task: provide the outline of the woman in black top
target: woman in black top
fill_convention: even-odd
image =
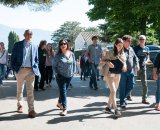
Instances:
[[[117,117],[121,115],[122,114],[118,111],[116,101],[116,92],[118,88],[120,79],[121,73],[126,70],[126,58],[123,49],[123,40],[120,38],[118,38],[114,44],[114,46],[113,50],[109,51],[106,52],[106,56],[102,58],[104,59],[103,60],[106,64],[108,68],[108,69],[105,70],[105,74],[104,77],[106,81],[108,87],[110,91],[109,99],[108,104],[106,108],[106,112],[112,113],[111,109],[113,106],[114,110],[114,115]]]
[[[46,47],[47,41],[46,40],[42,40],[39,45],[38,50],[39,64],[39,68],[41,76],[40,82],[39,85],[39,89],[44,90],[42,91],[46,90],[44,88],[45,74],[45,70],[46,56]],[[39,77],[37,76],[35,76],[35,81],[34,88],[37,92],[38,90],[38,81]]]

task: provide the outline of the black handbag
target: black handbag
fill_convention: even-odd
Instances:
[[[114,60],[110,60],[110,61],[114,66],[114,68],[109,68],[109,72],[111,73],[118,74],[122,73],[123,65],[122,61],[121,61],[118,59]]]

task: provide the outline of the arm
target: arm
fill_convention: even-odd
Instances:
[[[133,60],[135,64],[135,66],[139,72],[140,67],[139,66],[139,60],[136,54],[135,55],[135,51],[133,49],[133,53],[134,55]]]
[[[159,64],[160,66],[160,53],[158,53],[155,59],[154,63],[153,74],[153,78],[154,80],[158,80],[158,69],[156,69],[160,67]]]
[[[73,72],[76,73],[76,69],[77,67],[75,57],[73,52]]]
[[[148,46],[147,48],[147,52],[146,61],[143,62],[143,66],[144,66],[150,61],[149,52]]]

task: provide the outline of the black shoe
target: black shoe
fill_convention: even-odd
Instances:
[[[117,118],[121,116],[121,112],[119,110],[115,110],[115,114],[114,112],[115,117],[117,117]]]
[[[94,86],[94,90],[98,90],[98,89],[97,85],[95,88]]]
[[[105,112],[109,114],[113,114],[112,110],[110,109],[112,108],[106,107],[105,110]]]
[[[100,81],[99,77],[98,79],[97,77],[97,81]]]
[[[89,84],[89,86],[92,90],[93,88],[92,84]]]
[[[47,90],[43,88],[39,88],[43,91]]]
[[[38,88],[35,88],[37,89],[33,89],[36,91],[38,91]]]
[[[133,101],[132,100],[131,96],[127,96],[127,100],[129,101]]]
[[[82,80],[82,77],[79,78]]]
[[[120,107],[122,111],[125,111],[126,109],[126,105],[121,105]]]
[[[85,81],[86,81],[86,79],[82,79]]]
[[[150,104],[148,101],[144,100],[142,100],[142,103],[145,104]]]

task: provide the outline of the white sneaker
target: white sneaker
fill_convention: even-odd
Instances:
[[[62,110],[64,111],[60,112],[61,117],[62,116],[66,116],[67,114],[67,110]]]

